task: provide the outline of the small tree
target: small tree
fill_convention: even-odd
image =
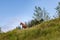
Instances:
[[[58,2],[58,6],[56,8],[58,17],[60,18],[60,2]]]
[[[42,10],[42,8],[35,6],[35,11],[34,9],[35,12],[33,18],[37,20],[38,21],[40,21],[42,18],[45,22],[46,21],[50,19],[49,14],[45,9],[44,7]]]
[[[41,22],[45,21],[49,20],[49,16],[47,15],[49,15],[47,11],[46,13],[45,7],[44,9],[42,9],[39,7],[35,6],[35,8],[33,16],[34,19],[30,21],[29,21],[27,25],[29,26],[27,27],[31,27],[38,24],[43,23]]]
[[[1,32],[1,26],[0,28],[0,34]]]
[[[41,8],[36,6],[35,7],[35,11],[34,9],[35,12],[33,18],[37,20],[38,21],[40,21],[41,20],[43,16],[43,12]]]
[[[45,9],[44,7],[43,10],[43,19],[46,21],[50,19],[49,14]]]
[[[30,20],[27,24],[28,27],[32,27],[31,22]]]

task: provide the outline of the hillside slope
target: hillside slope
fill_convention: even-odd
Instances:
[[[37,25],[34,27],[21,30],[17,29],[14,30],[9,32],[0,34],[0,40],[60,40],[60,19],[55,19],[45,22],[42,23]]]

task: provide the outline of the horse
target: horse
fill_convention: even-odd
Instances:
[[[20,25],[22,25],[22,28],[25,28],[23,29],[27,28],[26,24],[25,24],[21,22]]]

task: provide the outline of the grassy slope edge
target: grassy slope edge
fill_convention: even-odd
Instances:
[[[40,23],[42,24],[35,25],[35,27],[24,29],[22,30],[16,29],[12,31],[5,33],[0,34],[0,40],[60,40],[60,19],[58,18],[59,19],[54,19],[46,22]]]

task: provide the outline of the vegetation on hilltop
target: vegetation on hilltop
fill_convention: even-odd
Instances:
[[[6,33],[3,33],[3,35],[0,34],[0,40],[60,40],[60,19],[56,19],[52,20],[45,22],[42,23],[37,25],[34,27],[21,30],[17,29],[14,30]]]

